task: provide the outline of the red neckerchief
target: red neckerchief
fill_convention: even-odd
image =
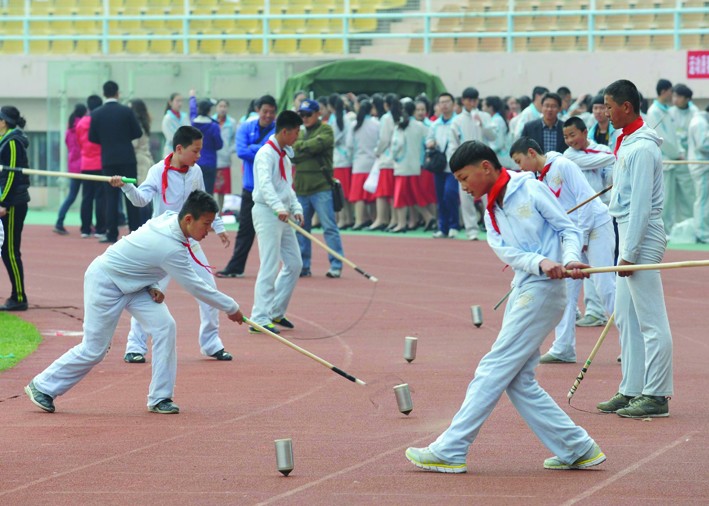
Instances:
[[[171,153],[165,158],[164,163],[164,168],[162,176],[162,194],[163,202],[167,205],[166,196],[166,192],[168,185],[168,172],[171,170],[176,171],[183,174],[188,172],[189,168],[188,166],[178,168],[171,166],[171,161],[174,153]]]
[[[596,154],[601,153],[605,153],[604,151],[592,149],[590,148],[585,148],[587,149],[583,149],[582,151],[587,154],[590,153]]]
[[[279,157],[279,167],[281,176],[283,180],[287,181],[284,161],[286,154],[284,150],[280,150],[270,139],[266,142],[278,153]]]
[[[501,173],[491,189],[488,193],[488,200],[487,209],[489,213],[493,227],[499,235],[500,231],[495,219],[494,208],[497,198],[502,190],[505,188],[510,179],[510,175],[505,168],[502,168]]]
[[[180,111],[176,111],[170,108],[170,112],[179,120],[181,120],[181,115]]]
[[[616,145],[614,151],[614,155],[618,156],[617,153],[625,136],[630,135],[636,131],[644,125],[644,122],[639,115],[634,121],[624,127],[621,135],[617,138]]]
[[[544,166],[538,178],[539,181],[544,181],[544,179],[546,175],[550,169],[552,164],[551,165],[551,162]]]
[[[199,265],[203,267],[211,274],[213,274],[216,268],[215,267],[203,264],[195,255],[191,248],[189,240],[189,239],[185,242],[180,243],[187,248],[193,260]]]

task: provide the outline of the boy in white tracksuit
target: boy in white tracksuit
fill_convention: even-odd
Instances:
[[[291,147],[297,140],[303,120],[294,111],[283,111],[277,117],[275,134],[271,136],[266,144],[259,149],[254,160],[253,221],[259,248],[260,265],[254,290],[254,301],[251,320],[275,333],[279,333],[273,322],[287,328],[295,327],[286,317],[286,310],[302,268],[302,258],[295,232],[287,222],[292,217],[301,225],[303,220],[303,210],[292,187],[293,181],[290,157],[294,156]],[[253,327],[249,327],[250,333],[260,333]]]
[[[544,445],[557,455],[544,461],[544,467],[551,469],[576,469],[594,466],[605,460],[605,455],[584,429],[576,425],[536,381],[534,371],[539,361],[539,348],[548,332],[559,322],[566,304],[565,288],[561,279],[568,275],[577,278],[588,276],[580,272],[586,265],[578,261],[581,253],[581,235],[546,186],[531,175],[508,172],[501,167],[493,150],[482,142],[472,141],[463,144],[449,161],[456,178],[476,199],[488,194],[486,221],[488,242],[500,259],[515,270],[514,288],[507,304],[501,330],[489,353],[483,357],[468,388],[463,405],[453,419],[449,428],[427,448],[409,448],[405,455],[415,466],[434,471],[458,473],[467,471],[466,458],[471,445],[502,395],[506,392],[514,406]]]
[[[111,184],[120,188],[133,205],[141,208],[153,202],[153,217],[157,217],[168,211],[178,212],[193,190],[205,190],[203,176],[200,168],[195,162],[199,157],[202,141],[202,134],[197,128],[190,126],[180,126],[173,137],[173,152],[149,169],[146,179],[139,187],[129,184],[124,184],[119,176],[112,177]],[[221,360],[232,360],[232,355],[224,350],[224,346],[219,336],[219,310],[203,302],[198,300],[201,321],[199,339],[201,354]],[[129,363],[144,363],[147,350],[147,333],[136,319],[132,318],[130,331],[128,335],[124,360]],[[194,270],[204,282],[216,290],[216,283],[211,271],[198,264],[209,265],[204,252],[198,243],[192,241],[191,246],[195,256],[192,263]],[[222,219],[218,216],[214,219],[213,228],[226,248],[230,245]],[[161,291],[165,291],[170,281],[169,276],[159,283]]]
[[[543,150],[533,139],[522,137],[511,146],[510,154],[523,171],[533,171],[539,173],[538,179],[546,185],[560,204],[567,212],[593,196],[594,192],[578,166],[557,152],[552,151],[542,154]],[[609,266],[614,264],[615,234],[607,207],[595,198],[568,216],[582,232],[582,260],[588,260],[594,266]],[[550,351],[541,357],[541,363],[576,362],[575,330],[575,318],[578,299],[582,284],[580,280],[566,279],[567,305],[563,316],[555,331],[556,337]],[[594,274],[592,279],[608,314],[612,314],[614,307],[615,286],[613,273]]]
[[[611,193],[610,214],[618,221],[620,246],[618,265],[661,263],[666,247],[666,238],[662,219],[663,191],[662,140],[653,129],[647,126],[639,115],[639,94],[634,84],[626,80],[619,80],[605,88],[605,100],[608,115],[615,128],[624,128],[615,147],[614,185]],[[665,305],[661,278],[659,269],[619,273],[616,283],[615,315],[621,338],[622,378],[617,394],[607,402],[598,403],[597,408],[604,412],[614,412],[623,417],[640,418],[669,416],[669,398],[673,393],[672,362],[672,338]]]
[[[694,232],[698,242],[709,243],[709,164],[691,164],[689,168],[690,174],[695,184],[695,195],[693,223]],[[706,111],[698,112],[691,121],[688,128],[688,159],[693,160],[709,161],[709,106]]]
[[[218,206],[212,197],[200,190],[191,193],[179,214],[168,212],[150,220],[143,226],[111,246],[91,263],[86,272],[84,282],[84,303],[85,309],[82,342],[65,353],[44,371],[35,377],[25,389],[31,400],[43,410],[51,412],[55,410],[53,399],[67,392],[105,357],[123,310],[127,310],[153,336],[152,380],[150,384],[147,404],[150,411],[165,414],[176,414],[180,410],[172,400],[176,376],[177,359],[175,322],[166,305],[161,303],[165,297],[157,286],[167,276],[171,276],[193,296],[228,314],[230,320],[241,323],[243,318],[238,305],[233,299],[205,283],[193,270],[190,241],[201,241],[211,228]]]

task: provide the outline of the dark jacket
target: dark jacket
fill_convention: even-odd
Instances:
[[[30,202],[29,188],[30,182],[29,176],[19,172],[15,172],[3,169],[0,173],[0,206],[7,208],[19,204]],[[23,131],[19,127],[8,131],[0,141],[0,164],[7,167],[28,168],[28,164],[27,149],[29,145],[29,140]]]
[[[275,133],[275,121],[262,136],[258,118],[252,120],[248,120],[241,124],[237,131],[235,138],[236,154],[243,162],[242,186],[244,190],[253,191],[254,187],[253,165],[255,156],[258,151],[269,139],[271,135]]]
[[[136,158],[132,140],[141,137],[143,132],[134,113],[130,108],[115,101],[110,101],[91,112],[91,121],[89,129],[89,141],[101,145],[101,159],[103,168],[112,166],[131,165],[136,165]]]
[[[295,155],[292,160],[296,167],[294,186],[296,194],[306,196],[331,189],[331,186],[322,169],[332,178],[333,174],[333,158],[334,134],[331,126],[320,121],[308,129],[302,130],[298,140],[293,146]]]
[[[543,119],[537,119],[525,124],[522,131],[522,136],[529,137],[535,140],[540,146],[542,150],[546,152],[544,148],[543,133]],[[567,146],[565,143],[563,135],[563,122],[558,119],[556,124],[557,136],[556,147],[552,150],[562,153],[566,150]]]

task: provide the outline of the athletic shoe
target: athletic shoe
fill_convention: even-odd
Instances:
[[[615,411],[619,416],[629,418],[644,418],[669,417],[669,403],[667,398],[663,396],[657,396],[641,395],[632,399],[627,407]]]
[[[224,270],[220,271],[217,271],[215,275],[216,277],[221,278],[242,278],[246,275],[242,272],[243,273],[232,272]]]
[[[280,317],[277,317],[272,319],[273,323],[289,329],[294,329],[295,325],[284,316]]]
[[[448,233],[448,238],[456,238],[458,234],[459,231],[456,229],[450,229]]]
[[[604,326],[607,324],[607,320],[596,317],[592,315],[585,315],[584,317],[576,321],[576,326],[583,327],[595,327]]]
[[[326,274],[326,277],[335,279],[341,277],[341,271],[340,269],[330,268]]]
[[[475,235],[469,235],[468,238],[469,241],[478,241],[479,239],[477,235],[477,234]]]
[[[126,353],[124,357],[124,362],[129,363],[145,363],[146,361],[145,356],[141,353]]]
[[[632,396],[626,396],[618,392],[609,400],[605,402],[602,402],[597,405],[597,409],[605,413],[614,413],[628,406],[633,398]]]
[[[583,469],[595,466],[605,461],[606,457],[598,445],[594,443],[591,449],[573,463],[569,464],[563,462],[556,456],[549,458],[544,461],[544,468],[547,469],[562,470],[579,469]]]
[[[576,363],[576,360],[564,360],[559,358],[555,356],[550,353],[546,353],[540,357],[540,364],[548,364],[571,363]]]
[[[449,236],[443,232],[439,230],[432,234],[432,236],[434,239],[445,238]]]
[[[312,275],[312,274],[309,268],[303,268],[299,276],[300,278],[311,277]]]
[[[53,232],[59,235],[67,235],[70,233],[62,226],[56,226],[53,228]]]
[[[178,406],[171,399],[167,398],[160,401],[155,405],[147,407],[150,412],[162,414],[178,414],[180,410]]]
[[[35,386],[32,380],[24,389],[26,393],[32,402],[37,406],[43,410],[51,413],[55,411],[55,408],[52,397],[38,390]]]
[[[218,351],[211,355],[209,355],[219,361],[229,361],[233,360],[233,356],[228,352],[227,353],[223,347],[222,349]]]
[[[272,324],[267,324],[265,325],[261,325],[261,326],[275,334],[279,334],[281,332]],[[250,334],[261,334],[262,332],[254,327],[250,326],[249,326],[248,330]]]
[[[408,448],[405,453],[406,458],[417,467],[427,470],[445,473],[463,473],[467,472],[467,465],[464,463],[452,463],[441,460],[427,447],[425,448]]]
[[[93,236],[89,233],[81,233],[81,238],[83,239],[90,238]]]
[[[21,302],[8,298],[3,305],[0,305],[0,311],[26,311],[28,308],[28,304],[26,300]]]

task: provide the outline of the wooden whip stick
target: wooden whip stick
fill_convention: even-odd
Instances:
[[[299,233],[325,250],[334,257],[338,259],[345,264],[349,266],[362,275],[373,282],[378,282],[378,278],[366,272],[360,268],[354,263],[333,250],[324,243],[304,229],[288,218],[288,224]]]
[[[111,176],[93,175],[78,173],[69,173],[26,168],[19,168],[0,165],[0,171],[6,171],[17,172],[29,175],[35,175],[53,177],[60,177],[83,180],[105,182],[110,183]],[[136,184],[137,180],[134,178],[121,177],[123,182]]]
[[[579,386],[601,346],[614,322],[614,312],[609,318],[607,323],[584,365],[569,391],[567,395],[569,404],[571,403],[571,399]]]
[[[709,164],[709,160],[663,160],[663,164],[666,165],[679,165],[696,164],[700,165]]]
[[[612,189],[613,185],[610,185],[602,190],[591,197],[582,202],[568,211],[567,210],[567,214],[570,214],[575,211],[594,200],[596,198],[604,194]],[[512,287],[495,305],[492,310],[497,310],[507,299],[513,291]]]
[[[602,267],[594,267],[581,269],[581,272],[591,274],[613,272],[621,272],[649,270],[658,270],[682,268],[697,267],[704,267],[709,266],[709,260],[700,260],[698,261],[686,261],[652,264],[639,264],[621,265]]]
[[[311,359],[328,368],[347,379],[360,385],[366,385],[365,382],[355,377],[336,367],[325,360],[310,352],[294,344],[262,326],[252,321],[248,317],[243,317],[244,322],[256,329],[260,332],[269,336]]]

